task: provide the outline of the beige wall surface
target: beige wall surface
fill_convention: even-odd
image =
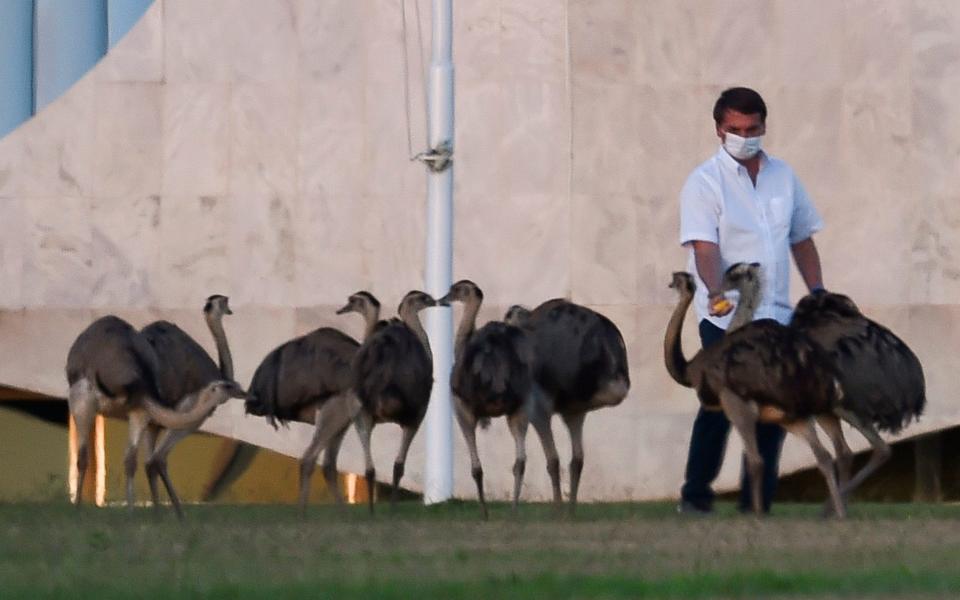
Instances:
[[[960,403],[953,396],[960,329],[960,3],[944,0],[738,0],[734,1],[670,0],[456,0],[455,7],[456,119],[454,278],[469,277],[482,285],[488,300],[480,319],[499,317],[507,305],[564,296],[598,309],[619,325],[627,341],[633,386],[623,405],[591,414],[586,423],[586,465],[581,493],[588,499],[633,499],[675,496],[681,480],[696,397],[670,381],[662,365],[662,336],[674,299],[666,286],[671,272],[685,267],[685,252],[677,246],[678,192],[688,172],[717,149],[710,113],[716,94],[729,85],[750,85],[765,95],[770,111],[766,149],[793,165],[827,222],[818,237],[828,287],[846,293],[912,344],[926,367],[929,410],[911,434],[960,421]],[[66,94],[0,142],[0,383],[64,396],[63,363],[72,338],[96,316],[113,312],[140,326],[160,317],[174,320],[214,351],[199,310],[207,294],[229,294],[235,314],[226,322],[241,382],[246,383],[265,352],[293,336],[330,323],[358,336],[358,319],[333,315],[353,290],[370,289],[390,308],[423,281],[425,179],[423,166],[407,161],[400,9],[395,0],[158,0],[132,32]],[[306,426],[276,432],[229,404],[205,427],[298,456],[310,437]],[[508,495],[513,446],[503,422],[479,436],[490,491],[496,498]],[[423,140],[423,113],[413,11],[408,9],[415,152]],[[531,433],[525,498],[545,498],[549,487],[538,442]],[[373,435],[379,472],[387,473],[399,438],[396,427],[384,426]],[[456,493],[473,495],[466,452],[456,433]],[[407,470],[410,487],[422,485],[423,435],[416,438]],[[740,445],[732,438],[720,485],[735,486]],[[341,466],[359,472],[363,464],[355,434],[347,436]],[[811,464],[808,450],[788,441],[784,470]],[[691,317],[684,340],[689,355],[697,346]],[[565,432],[557,426],[563,461],[570,455]]]

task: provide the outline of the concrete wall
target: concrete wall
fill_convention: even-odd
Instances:
[[[910,433],[957,423],[960,411],[952,396],[954,356],[960,348],[960,105],[960,5],[947,1],[855,0],[706,2],[691,0],[479,1],[455,2],[457,89],[455,276],[477,280],[488,297],[481,318],[499,316],[508,304],[567,296],[605,312],[625,333],[634,387],[625,403],[587,418],[584,497],[610,499],[663,497],[677,494],[696,398],[669,380],[662,365],[661,340],[674,299],[666,287],[670,272],[684,267],[685,255],[677,245],[677,193],[687,173],[717,148],[710,113],[717,92],[734,83],[757,87],[770,105],[767,150],[793,164],[828,223],[819,237],[828,287],[851,294],[872,316],[901,333],[925,362],[930,402],[927,416]],[[201,301],[212,292],[229,294],[235,313],[227,325],[242,383],[271,347],[320,325],[335,324],[359,335],[358,320],[332,314],[353,290],[370,289],[392,309],[406,290],[423,285],[424,168],[407,160],[399,7],[389,0],[158,0],[142,20],[87,77],[37,117],[0,142],[0,383],[64,395],[62,367],[70,341],[95,316],[114,311],[139,326],[159,317],[175,320],[213,351],[200,314]],[[219,410],[207,428],[297,455],[310,435],[302,426],[276,432],[232,404]],[[481,435],[481,451],[493,495],[508,494],[513,447],[503,423]],[[548,484],[539,445],[531,432],[525,498],[545,498]],[[399,431],[387,425],[373,435],[377,464],[388,473]],[[457,434],[456,490],[473,494],[465,451]],[[408,482],[417,489],[422,476],[423,436],[417,436],[408,465]],[[787,471],[810,463],[809,451],[790,441],[783,463]],[[721,484],[735,484],[739,445],[732,439]],[[361,470],[359,443],[349,434],[341,466]],[[414,137],[422,142],[422,105],[414,104]],[[565,432],[556,428],[564,462],[569,455]],[[685,339],[688,352],[696,347],[691,318]]]

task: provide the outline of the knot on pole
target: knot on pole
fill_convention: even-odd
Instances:
[[[420,153],[414,156],[414,160],[419,160],[425,163],[430,170],[435,173],[444,171],[451,166],[453,153],[452,145],[450,141],[444,141],[435,148]]]

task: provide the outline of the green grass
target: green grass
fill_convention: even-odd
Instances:
[[[679,517],[668,503],[581,505],[577,518],[557,517],[550,506],[529,504],[514,517],[507,506],[494,504],[489,522],[480,522],[475,503],[453,503],[429,508],[406,502],[393,511],[384,505],[372,519],[363,507],[315,506],[304,520],[289,506],[189,506],[186,523],[179,524],[168,511],[157,516],[151,509],[83,508],[78,512],[66,504],[0,504],[0,597],[202,597],[225,598],[283,597],[474,598],[662,598],[955,597],[960,590],[960,506],[926,505],[854,505],[847,522],[823,521],[814,505],[778,505],[774,516],[762,520],[736,515],[730,505],[711,518]]]

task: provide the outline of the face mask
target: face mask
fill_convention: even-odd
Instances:
[[[753,158],[759,151],[761,146],[762,136],[746,138],[725,131],[723,146],[728,153],[736,159],[743,160]]]

